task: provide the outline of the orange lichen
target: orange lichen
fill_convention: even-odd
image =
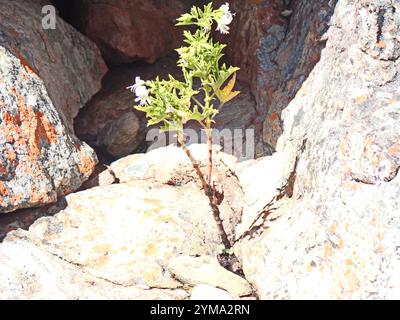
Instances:
[[[324,258],[325,260],[332,256],[333,254],[333,250],[331,245],[326,245],[324,249]]]
[[[377,43],[377,47],[380,48],[384,48],[386,46],[384,41],[382,40],[381,40]]]
[[[8,190],[5,185],[4,182],[0,181],[0,196],[7,196],[9,194],[8,191]]]
[[[328,229],[330,233],[336,233],[337,227],[337,225],[336,224],[332,224],[329,228],[330,229]]]
[[[39,145],[41,140],[45,140],[48,144],[55,143],[57,139],[57,134],[55,129],[52,125],[47,119],[42,112],[35,112],[35,115],[37,120],[37,124],[35,132],[35,141],[36,145]]]
[[[14,115],[7,112],[4,115],[4,121],[6,129],[5,132],[6,138],[8,142],[15,142],[21,146],[26,146],[28,150],[28,156],[34,162],[41,153],[40,141],[44,141],[48,143],[55,143],[57,140],[57,134],[55,129],[48,119],[45,116],[42,112],[34,111],[32,107],[26,105],[25,99],[22,95],[17,95],[18,114]]]
[[[96,160],[86,154],[84,151],[81,151],[80,162],[78,166],[79,172],[84,175],[87,176],[89,176],[92,172],[96,164]]]
[[[155,244],[149,243],[151,244],[147,244],[143,252],[144,255],[147,256],[154,256],[157,251],[157,246],[156,248]]]
[[[19,59],[21,63],[24,67],[27,73],[32,73],[38,74],[38,71],[30,65],[30,64],[27,60],[21,53],[18,48],[14,48],[13,51],[14,55]]]
[[[89,264],[88,265],[92,267],[101,267],[105,265],[110,261],[110,257],[107,255],[102,255],[98,257],[89,262]]]
[[[7,172],[6,168],[0,166],[0,174],[3,175],[7,174]]]
[[[352,184],[351,182],[351,190],[356,191],[360,188],[360,185],[357,183],[353,182]]]
[[[15,204],[20,202],[22,198],[20,194],[15,194],[11,199],[11,203]]]
[[[354,264],[352,260],[348,258],[348,259],[345,260],[345,264],[349,266],[352,266]]]
[[[396,156],[394,157],[400,156],[400,146],[399,144],[395,144],[391,146],[388,150],[391,155]]]
[[[270,116],[270,120],[272,121],[274,121],[278,118],[278,114],[274,112],[274,114],[273,112]]]
[[[27,105],[25,97],[17,93],[18,92],[13,86],[10,90],[11,94],[15,96],[18,108],[18,113],[13,115],[9,112],[3,113],[3,123],[5,127],[4,134],[7,141],[12,143],[20,149],[26,150],[27,156],[27,160],[22,163],[17,163],[17,153],[13,150],[6,150],[4,154],[8,162],[14,162],[13,166],[16,167],[18,164],[25,175],[31,176],[34,181],[40,181],[42,178],[42,171],[37,161],[42,152],[41,148],[43,142],[50,144],[57,142],[57,134],[55,129],[45,115],[41,112],[35,111],[33,107]],[[53,197],[48,190],[39,190],[37,187],[33,186],[30,193],[29,201],[32,203],[47,203],[53,201]],[[17,194],[12,196],[9,200],[11,205],[18,205],[22,200],[22,196]]]
[[[359,103],[359,104],[364,102],[368,100],[368,96],[366,95],[360,95],[362,96],[358,96],[353,100],[357,103]]]

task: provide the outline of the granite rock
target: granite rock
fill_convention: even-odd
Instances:
[[[168,270],[169,261],[175,257],[188,255],[217,256],[221,247],[221,240],[208,201],[196,178],[190,163],[183,161],[185,155],[179,148],[171,146],[137,156],[139,161],[134,158],[122,159],[111,167],[120,183],[95,188],[67,195],[65,208],[54,215],[40,218],[30,226],[28,231],[20,229],[10,232],[0,246],[0,298],[25,299],[48,299],[57,297],[70,299],[107,298],[129,298],[136,299],[156,297],[166,299],[189,297],[190,293],[182,289],[183,285]],[[216,180],[225,176],[226,181],[224,185],[225,197],[220,207],[225,226],[232,239],[234,227],[240,219],[241,208],[233,209],[242,202],[237,180],[225,165],[216,163]],[[151,175],[151,171],[143,171],[141,177],[134,176],[131,169],[141,162],[151,165],[164,149],[165,155],[176,166],[167,173]],[[200,159],[207,159],[206,147],[201,145],[190,147]],[[159,161],[158,165],[161,169],[164,163]]]
[[[287,182],[275,196],[275,200],[258,215],[258,221],[236,246],[236,254],[241,257],[246,278],[254,285],[261,299],[398,299],[400,295],[400,280],[398,271],[400,264],[399,246],[400,242],[400,179],[398,172],[400,165],[399,141],[400,125],[399,59],[397,54],[400,6],[396,1],[338,0],[328,33],[323,36],[327,43],[320,60],[293,100],[283,112],[284,131],[277,144],[277,153],[284,153],[293,166],[283,166],[282,174],[286,174]]]
[[[231,294],[235,296],[244,296],[252,294],[252,288],[246,280],[239,276],[225,269],[218,263],[217,259],[209,256],[199,256],[195,257],[191,256],[179,256],[171,259],[168,265],[168,270],[178,279],[182,282],[188,285],[195,286],[201,284],[209,285],[226,290]]]
[[[41,4],[34,1],[1,1],[0,2],[0,137],[0,212],[6,212],[55,202],[58,197],[77,190],[90,175],[97,161],[94,151],[74,136],[72,121],[80,109],[100,87],[106,68],[98,50],[92,42],[81,35],[68,24],[57,18],[56,29],[43,29],[42,22]]]

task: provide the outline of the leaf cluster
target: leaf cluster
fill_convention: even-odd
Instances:
[[[212,25],[218,22],[225,13],[220,9],[215,10],[210,3],[202,9],[194,6],[189,13],[183,14],[178,20],[177,26],[195,26],[195,31],[185,30],[183,34],[184,38],[184,46],[176,50],[179,56],[177,64],[181,69],[185,80],[181,82],[170,75],[167,80],[160,80],[157,76],[155,80],[146,81],[145,84],[149,92],[149,101],[144,105],[134,107],[137,109],[146,112],[148,119],[148,125],[161,123],[161,130],[182,130],[185,123],[191,120],[197,121],[205,128],[210,128],[214,118],[224,104],[238,95],[240,91],[233,91],[236,78],[234,75],[224,88],[223,85],[239,68],[220,63],[225,45],[214,41],[211,35]],[[201,83],[200,88],[195,88],[194,83]]]

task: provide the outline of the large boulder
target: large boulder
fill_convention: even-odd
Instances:
[[[316,299],[383,299],[400,298],[400,180],[399,170],[400,164],[400,94],[399,90],[400,54],[400,6],[398,2],[361,0],[338,0],[329,30],[324,37],[327,43],[320,60],[294,99],[283,112],[284,130],[272,159],[264,165],[285,161],[280,165],[282,178],[274,177],[276,193],[265,200],[265,205],[244,233],[235,250],[242,261],[246,277],[254,286],[262,299]],[[247,221],[246,215],[253,215],[254,211],[244,210],[242,221]],[[266,177],[269,168],[260,169],[260,178]],[[242,176],[247,169],[242,168]]]
[[[0,212],[6,212],[53,202],[60,196],[76,190],[90,175],[96,163],[97,159],[93,150],[74,136],[72,128],[72,120],[79,110],[100,87],[102,77],[106,69],[99,52],[91,42],[75,31],[72,27],[57,18],[56,30],[44,30],[42,26],[41,6],[33,1],[10,1],[0,0],[0,27],[0,185]]]
[[[2,9],[0,13],[0,45],[7,49],[20,60],[23,66],[39,76],[44,83],[51,99],[58,111],[64,115],[68,123],[72,128],[72,120],[86,103],[101,87],[101,80],[107,70],[106,66],[96,45],[57,16],[55,29],[44,29],[41,22],[46,14],[42,14],[42,6],[35,0],[20,0],[12,1],[0,0],[0,5]]]
[[[9,233],[0,247],[0,299],[48,299],[52,298],[75,299],[104,298],[123,299],[184,299],[190,294],[182,289],[185,282],[178,281],[168,269],[169,262],[182,256],[204,256],[199,265],[194,260],[193,268],[216,268],[216,255],[221,251],[221,241],[209,204],[192,167],[184,152],[179,148],[170,146],[152,151],[146,154],[137,154],[119,160],[110,166],[120,183],[71,194],[66,197],[67,207],[52,217],[40,218],[26,231],[20,229]],[[218,152],[215,156],[215,179],[224,185],[225,197],[220,207],[224,224],[229,236],[233,238],[234,227],[240,219],[242,194],[237,178],[231,173],[226,164],[235,165],[235,158]],[[224,275],[218,282],[225,282],[233,278],[241,289],[240,293],[249,294],[249,286],[243,279],[228,272],[217,265],[219,272]],[[207,158],[207,149],[202,145],[192,145],[191,149],[195,157],[203,163]],[[206,277],[192,284],[209,283]],[[237,286],[230,282],[228,289],[236,290]],[[203,260],[212,261],[205,264]]]
[[[264,120],[263,139],[266,144],[275,147],[277,140],[282,133],[282,111],[294,97],[296,93],[315,65],[319,60],[324,43],[321,38],[328,27],[329,20],[335,6],[336,0],[321,0],[317,1],[301,0],[296,1],[280,0],[268,0],[250,1],[232,0],[232,8],[237,14],[234,20],[228,46],[228,55],[234,64],[242,68],[238,74],[241,79],[249,83],[256,100],[258,113],[262,115]]]
[[[70,19],[76,27],[95,42],[99,47],[107,61],[113,64],[129,63],[139,59],[152,63],[158,58],[168,54],[180,44],[182,31],[174,26],[178,17],[189,10],[193,4],[200,4],[202,0],[108,0],[99,2],[94,0],[81,0],[73,2],[75,15]]]

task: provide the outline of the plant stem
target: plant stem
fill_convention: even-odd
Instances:
[[[192,98],[198,106],[202,108],[203,111],[204,107],[198,100],[198,99],[193,96],[192,97]]]
[[[207,142],[208,148],[208,184],[212,189],[212,161],[213,163],[212,154],[212,137],[211,124],[211,120],[207,118],[206,125]],[[210,97],[210,90],[206,88],[205,89],[205,108],[207,109],[209,108],[212,97]]]
[[[212,185],[212,175],[213,159],[212,140],[212,130],[209,125],[207,129],[207,137],[208,153],[209,157],[208,158],[208,183],[211,187]]]
[[[205,191],[206,192],[208,192],[208,188],[209,188],[206,182],[206,180],[201,170],[199,165],[195,159],[194,158],[190,151],[187,147],[184,140],[183,133],[182,131],[178,131],[178,140],[181,147],[184,151],[190,160],[194,169],[195,169],[196,173],[201,181],[202,187]]]
[[[185,143],[182,131],[178,131],[178,140],[182,148],[190,160],[201,182],[204,191],[209,200],[209,204],[212,211],[213,217],[216,222],[221,239],[225,249],[231,249],[231,244],[225,231],[222,220],[220,216],[220,211],[218,206],[216,202],[215,194],[214,190],[210,184],[207,184],[206,180],[201,170],[199,165],[187,147]]]

